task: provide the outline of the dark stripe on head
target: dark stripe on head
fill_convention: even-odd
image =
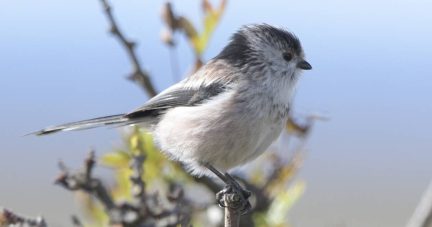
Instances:
[[[252,54],[252,51],[250,47],[250,43],[248,39],[243,32],[239,31],[234,34],[231,38],[231,40],[229,44],[220,52],[221,53],[214,58],[217,59],[221,59],[225,60],[230,64],[237,67],[242,67],[249,62]]]
[[[271,25],[265,24],[256,24],[249,26],[245,26],[247,31],[248,30],[256,34],[257,37],[259,37],[265,41],[269,42],[270,44],[274,44],[278,43],[284,46],[285,48],[293,50],[299,54],[301,50],[301,45],[299,40],[294,34],[287,30],[283,28],[277,27]]]
[[[301,45],[299,39],[292,33],[285,29],[265,24],[253,24],[244,26],[232,36],[230,42],[215,59],[221,59],[225,60],[232,65],[241,68],[247,64],[258,65],[262,63],[262,59],[259,58],[261,54],[259,48],[261,46],[268,45],[273,46],[276,48],[281,48],[287,51],[293,50],[297,54],[301,54]]]

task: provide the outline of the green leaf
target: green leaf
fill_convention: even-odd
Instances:
[[[269,226],[287,226],[283,223],[287,223],[287,215],[290,210],[295,203],[300,199],[304,192],[307,184],[303,181],[297,181],[284,193],[279,194],[273,201],[267,213],[268,214],[266,219]]]
[[[80,191],[76,193],[75,194],[75,195],[84,213],[89,219],[90,223],[86,223],[85,227],[86,226],[108,226],[109,220],[109,216],[105,213],[104,209],[101,204],[97,201],[94,200],[90,194]]]
[[[117,171],[116,178],[116,184],[112,191],[113,198],[116,200],[122,199],[129,200],[132,198],[131,193],[132,184],[130,178],[132,172],[133,171],[128,168]]]
[[[205,12],[204,19],[204,29],[199,35],[199,36],[191,40],[192,43],[195,48],[196,53],[200,56],[206,48],[209,42],[212,33],[221,16],[225,9],[226,5],[226,0],[222,0],[218,9],[213,9],[210,4],[206,1],[204,0],[204,7],[204,14]]]
[[[190,21],[184,17],[179,17],[178,22],[181,29],[185,32],[187,37],[197,56],[199,58],[207,47],[212,33],[221,16],[225,9],[226,5],[226,0],[222,0],[218,8],[214,9],[208,1],[204,0],[203,3],[204,19],[203,23],[204,27],[202,31],[198,33],[197,31]]]
[[[120,150],[116,150],[116,151],[109,153],[103,155],[100,160],[100,165],[107,167],[116,169],[123,168],[128,168],[129,166],[130,159],[131,157],[129,153]]]

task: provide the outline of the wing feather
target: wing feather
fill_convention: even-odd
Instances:
[[[175,86],[158,95],[151,99],[144,105],[128,113],[123,117],[130,118],[139,118],[152,115],[158,115],[162,112],[170,108],[181,106],[193,106],[198,105],[215,97],[229,89],[225,84],[219,83],[214,83],[207,86],[191,87],[185,88],[181,86]]]

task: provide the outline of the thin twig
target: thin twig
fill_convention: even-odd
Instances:
[[[145,186],[145,182],[141,179],[144,173],[143,166],[143,164],[146,158],[146,156],[142,154],[135,156],[131,159],[130,166],[132,173],[130,177],[130,179],[132,183],[132,190],[131,192],[134,204],[138,209],[139,216],[143,218],[150,213],[146,202]]]
[[[82,190],[94,196],[103,204],[113,223],[120,223],[121,219],[119,214],[121,213],[116,206],[108,190],[102,183],[100,179],[91,176],[91,172],[95,162],[94,151],[92,150],[89,154],[85,161],[83,171],[75,172],[70,171],[61,161],[59,164],[61,171],[58,177],[56,178],[55,183],[58,184],[71,191]]]
[[[238,210],[234,210],[230,209],[227,205],[227,207],[225,207],[225,227],[239,227],[240,223],[240,211]]]
[[[84,227],[84,226],[77,216],[76,215],[72,215],[71,220],[72,218],[72,223],[74,227]]]
[[[127,77],[142,87],[147,93],[151,97],[155,96],[157,93],[151,81],[148,73],[144,70],[142,68],[135,52],[136,43],[132,41],[128,41],[125,37],[121,32],[112,14],[110,5],[108,4],[106,0],[101,0],[105,14],[106,14],[111,25],[110,32],[116,36],[125,48],[132,62],[134,70],[132,74]]]
[[[407,227],[427,227],[431,226],[432,222],[432,182],[422,197],[414,213],[408,222],[406,226]]]
[[[14,225],[21,226],[44,227],[47,227],[47,225],[44,218],[40,216],[36,218],[29,218],[18,215],[8,210],[3,208],[1,213],[0,216],[0,225],[3,226],[16,226]]]

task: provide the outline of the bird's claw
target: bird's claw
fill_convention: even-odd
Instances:
[[[248,213],[251,209],[251,205],[248,199],[251,195],[251,192],[242,188],[227,172],[225,175],[229,180],[223,190],[222,190],[216,194],[216,198],[220,207],[228,207],[229,209],[242,211],[241,212],[242,215]]]

